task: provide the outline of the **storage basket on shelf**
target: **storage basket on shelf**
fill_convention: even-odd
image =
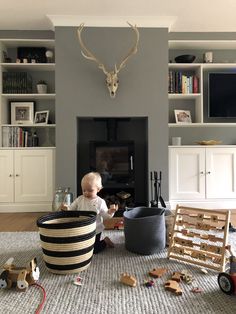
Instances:
[[[43,252],[43,256],[47,269],[51,272],[59,274],[64,274],[77,273],[86,269],[89,265],[92,258],[96,232],[96,213],[91,211],[62,211],[48,214],[41,217],[37,221],[37,226],[39,227],[40,239]]]

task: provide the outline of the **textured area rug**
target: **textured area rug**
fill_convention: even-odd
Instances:
[[[208,270],[208,274],[203,274],[196,266],[173,260],[168,260],[166,250],[154,255],[146,256],[137,255],[127,251],[124,244],[125,241],[123,231],[105,231],[103,235],[108,235],[116,244],[115,249],[109,249],[93,257],[91,264],[87,270],[81,272],[82,286],[77,286],[72,283],[78,275],[56,275],[48,272],[43,262],[41,248],[39,242],[39,236],[37,232],[30,232],[0,233],[1,250],[0,255],[0,268],[8,258],[14,257],[16,266],[23,266],[33,257],[37,257],[40,270],[40,278],[39,283],[46,289],[47,298],[41,313],[54,314],[63,313],[127,314],[177,313],[216,313],[232,314],[236,312],[236,295],[229,296],[220,291],[217,281],[218,272]],[[26,292],[18,292],[14,289],[8,290],[0,290],[0,314],[19,314],[34,313],[42,298],[42,291],[34,286],[30,286]],[[164,289],[164,284],[170,277],[172,273],[186,269],[196,278],[192,284],[180,283],[183,293],[180,297]],[[162,278],[156,279],[153,287],[147,288],[144,283],[150,270],[159,267],[164,267],[169,270]],[[137,287],[125,286],[119,282],[120,274],[124,272],[130,273],[136,277],[138,282]],[[232,233],[229,240],[236,250],[236,234]],[[193,286],[203,288],[203,293],[194,293],[190,291]]]

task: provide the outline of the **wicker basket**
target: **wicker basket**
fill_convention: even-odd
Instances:
[[[43,256],[47,269],[51,272],[59,274],[64,274],[77,273],[87,268],[92,260],[96,231],[96,213],[87,211],[66,211],[64,212],[54,212],[41,217],[37,221],[37,225],[39,229],[41,244],[43,252]]]

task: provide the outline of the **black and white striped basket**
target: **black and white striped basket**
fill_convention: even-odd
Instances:
[[[64,211],[59,212],[54,212],[40,217],[37,221],[37,225],[39,229],[41,244],[43,252],[43,256],[47,269],[51,272],[59,274],[66,274],[77,273],[87,268],[90,264],[92,258],[96,232],[96,213],[88,211]]]

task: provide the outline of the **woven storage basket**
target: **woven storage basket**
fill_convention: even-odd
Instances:
[[[47,269],[51,272],[59,274],[64,274],[77,273],[87,268],[92,260],[96,231],[96,213],[88,211],[66,211],[64,212],[54,212],[41,217],[37,221],[37,225],[39,229],[41,244],[43,252],[43,256]]]

